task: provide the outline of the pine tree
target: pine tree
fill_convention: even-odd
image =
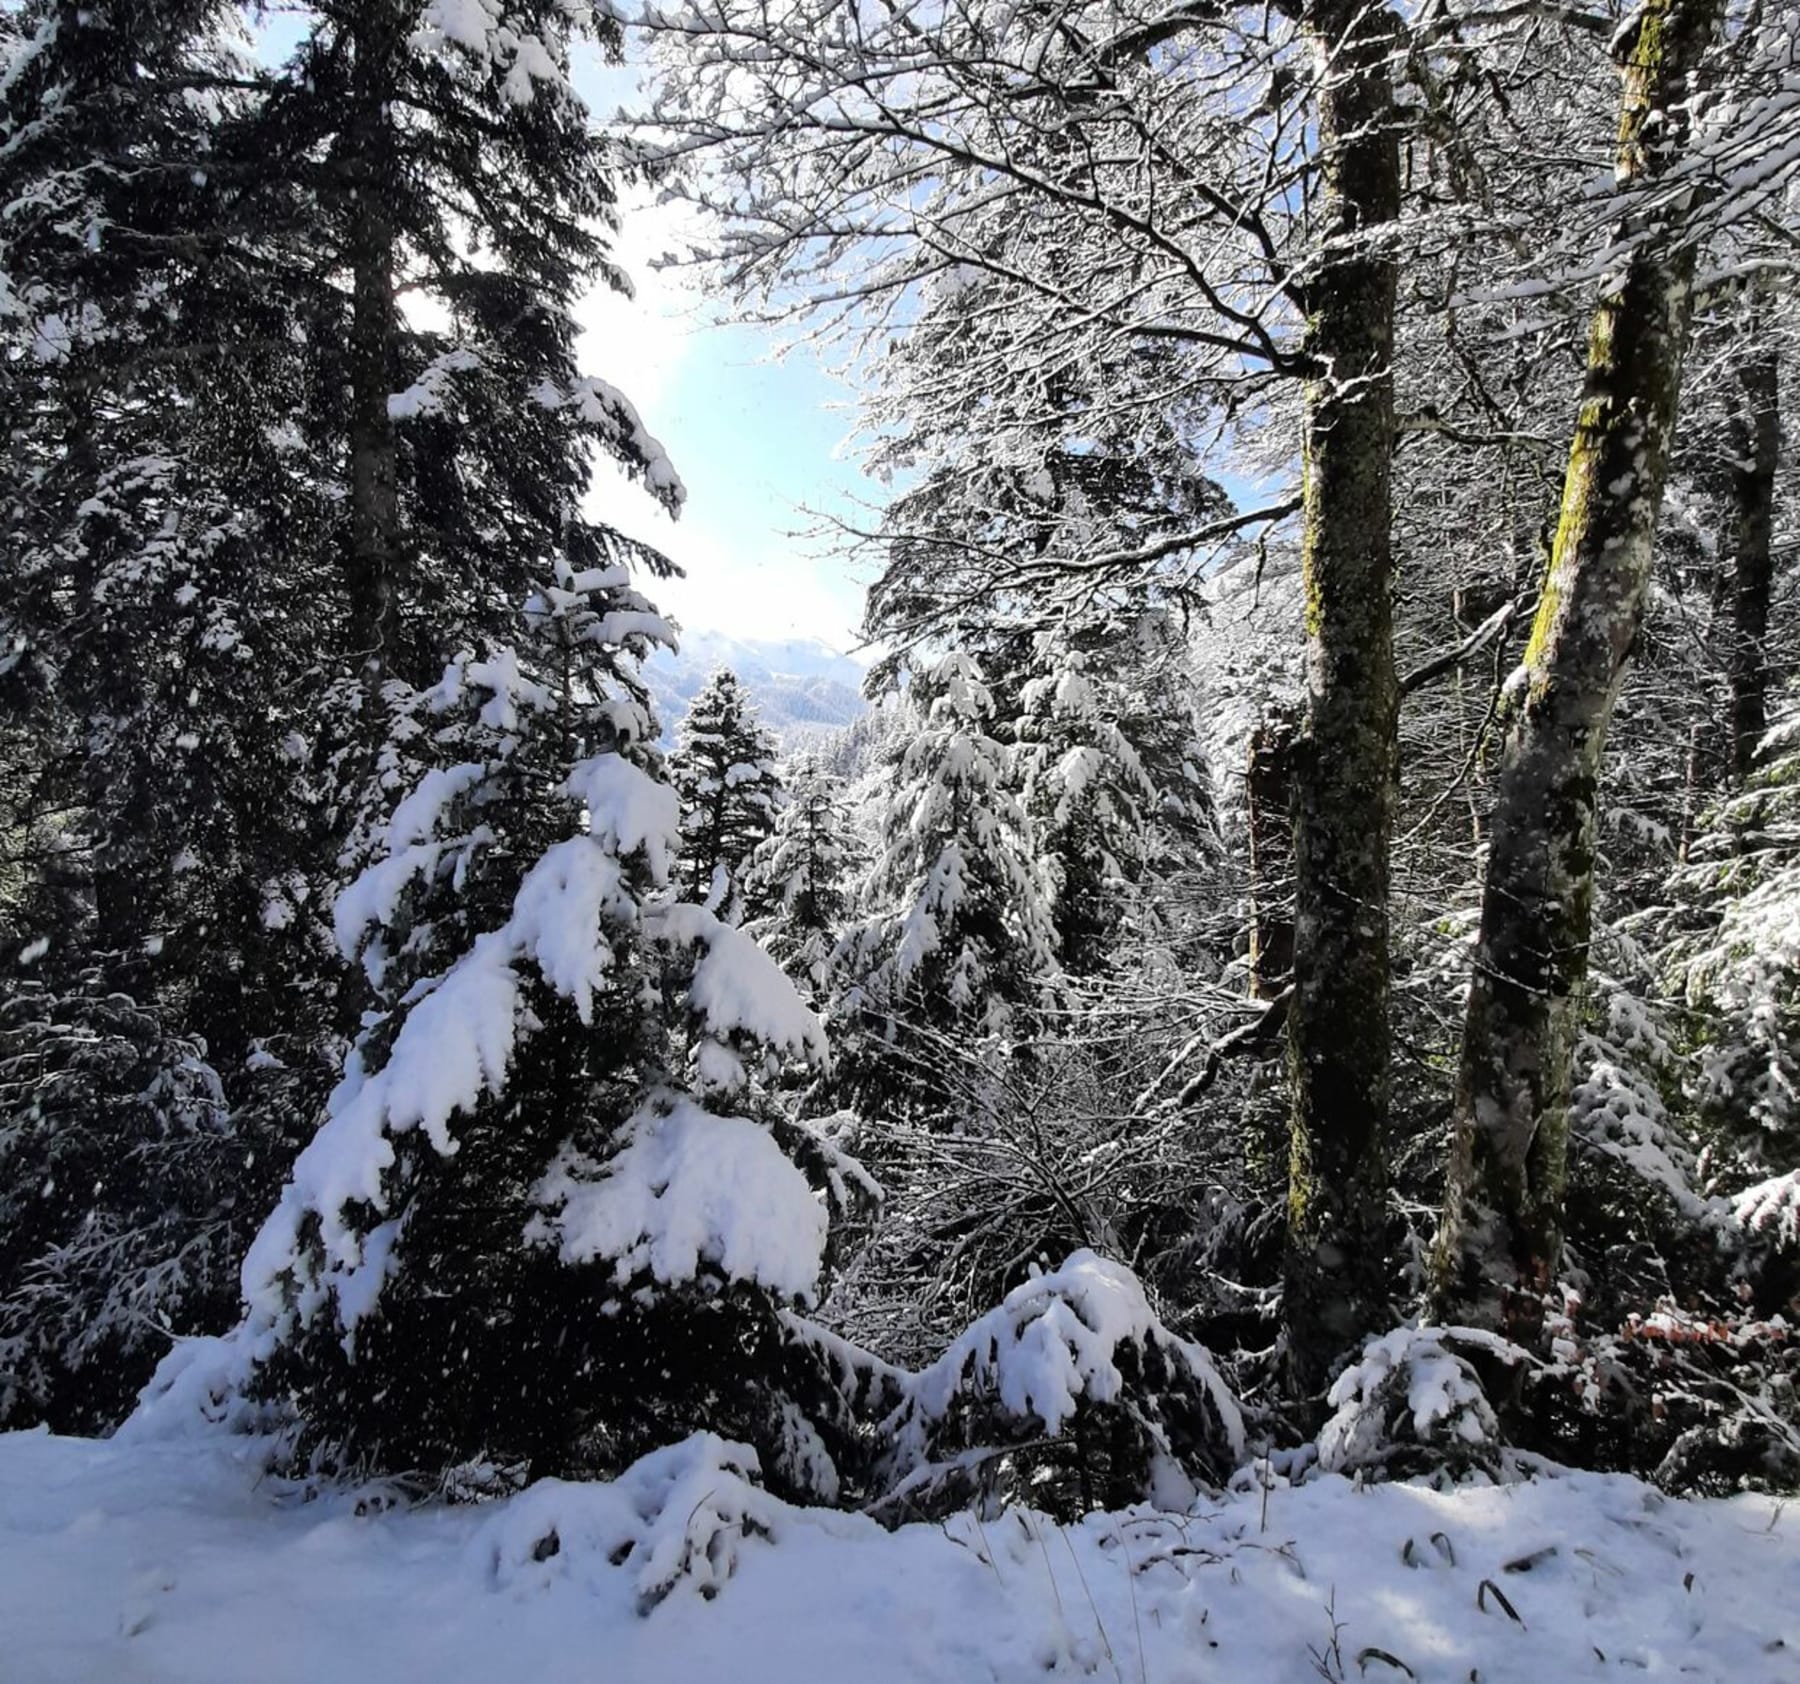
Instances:
[[[1795,1031],[1795,1007],[1800,991],[1800,713],[1789,713],[1757,744],[1760,763],[1741,789],[1729,794],[1711,814],[1673,883],[1687,928],[1670,940],[1664,966],[1696,1014],[1697,1064],[1694,1096],[1706,1132],[1750,1175],[1787,1170],[1800,1160],[1800,1040]]]
[[[781,965],[811,1005],[821,1006],[829,994],[832,954],[851,911],[851,880],[859,855],[841,780],[808,756],[795,769],[772,833],[756,850],[743,873],[750,921],[746,926]]]
[[[22,280],[8,324],[19,354],[7,358],[13,470],[4,483],[16,543],[7,553],[11,699],[48,732],[43,800],[78,804],[95,945],[111,953],[114,979],[153,993],[167,976],[192,984],[201,942],[212,971],[231,972],[219,927],[256,926],[228,902],[260,885],[244,861],[267,846],[267,768],[281,758],[297,664],[330,614],[317,564],[290,566],[311,532],[319,491],[276,423],[306,377],[278,301],[260,295],[256,252],[226,236],[222,189],[213,180],[222,129],[241,113],[244,66],[220,42],[226,14],[218,5],[51,6],[34,7],[36,30],[10,66],[1,121],[19,195],[0,238],[4,269]],[[222,1020],[204,1025],[221,1054],[243,1047]]]
[[[218,1194],[260,1205],[322,1090],[338,1005],[326,925],[342,849],[356,860],[406,768],[382,750],[418,724],[417,696],[454,652],[497,642],[530,578],[662,559],[576,512],[596,453],[608,454],[675,510],[681,483],[625,397],[574,366],[572,304],[589,283],[627,284],[606,256],[620,162],[570,90],[567,59],[580,19],[550,3],[481,14],[408,0],[369,0],[316,15],[289,65],[271,72],[220,45],[236,14],[210,4],[83,6],[38,0],[12,29],[2,113],[11,205],[0,239],[8,464],[3,647],[7,765],[0,820],[30,856],[0,906],[6,957],[31,953],[37,1003],[6,1025],[8,1066],[88,1096],[79,1111],[56,1110],[68,1154],[144,1153],[138,1088],[106,1089],[107,1078],[138,1082],[144,1047],[210,1063],[248,1174]],[[129,1201],[164,1184],[160,1168],[104,1180],[88,1220],[143,1234],[173,1232]],[[117,1057],[87,1058],[74,1028],[87,1017],[100,1043],[132,1025]],[[122,1268],[155,1272],[167,1258],[118,1249]],[[36,1128],[31,1091],[16,1085],[20,1128]],[[401,295],[423,296],[438,309],[403,314]]]
[[[569,78],[570,55],[585,34],[606,54],[618,50],[617,22],[545,0],[515,0],[483,10],[432,0],[355,0],[321,12],[260,105],[244,138],[258,147],[263,169],[243,191],[243,215],[287,233],[281,276],[319,365],[317,402],[332,414],[345,495],[339,557],[347,591],[351,653],[367,679],[394,676],[424,688],[459,647],[502,635],[529,582],[563,559],[578,569],[609,564],[626,541],[575,518],[596,450],[610,456],[672,510],[682,502],[680,479],[624,394],[575,367],[573,305],[591,283],[628,291],[629,283],[607,254],[624,156],[592,124]],[[661,559],[634,547],[635,559],[655,570]],[[434,307],[401,309],[402,295]]]
[[[383,757],[400,798],[367,848],[368,866],[337,904],[338,938],[361,963],[378,1001],[321,1126],[244,1266],[250,1316],[234,1342],[240,1386],[297,1409],[300,1447],[391,1470],[444,1472],[479,1459],[493,1478],[606,1470],[684,1432],[707,1426],[758,1445],[776,1482],[796,1491],[829,1485],[833,1392],[816,1363],[792,1345],[776,1312],[821,1290],[830,1210],[861,1184],[853,1166],[773,1107],[764,1088],[787,1061],[823,1065],[823,1031],[749,936],[664,893],[678,844],[676,795],[665,779],[638,662],[667,632],[620,569],[563,569],[528,605],[521,644],[455,659],[437,685],[393,705],[401,727]]]
[[[706,901],[720,885],[726,890],[719,906],[734,921],[742,912],[742,878],[756,849],[770,837],[785,794],[776,767],[776,744],[760,724],[750,701],[734,673],[721,667],[695,696],[680,728],[672,766],[673,781],[680,797],[683,851],[678,880],[687,898]]]

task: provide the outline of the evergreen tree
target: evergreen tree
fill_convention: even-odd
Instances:
[[[1012,753],[993,733],[994,702],[973,659],[952,651],[915,676],[907,696],[913,726],[892,766],[877,852],[862,889],[867,914],[843,937],[837,963],[846,985],[839,1012],[856,1027],[857,1051],[845,1061],[850,1082],[867,1096],[909,1086],[928,1101],[944,1092],[928,1073],[942,1055],[925,1053],[935,1036],[966,1038],[1004,1034],[1020,1010],[1037,1002],[1056,972],[1052,873],[1034,845],[1033,831],[1017,793]]]
[[[680,728],[672,766],[673,781],[680,797],[683,850],[678,882],[689,899],[705,901],[713,894],[721,872],[727,890],[720,909],[734,921],[742,912],[742,878],[756,849],[770,837],[785,794],[776,767],[776,744],[760,724],[750,701],[734,673],[721,667],[694,698]]]
[[[122,1418],[174,1333],[226,1327],[238,1306],[237,1266],[254,1226],[258,1189],[271,1190],[281,1166],[228,1111],[220,1081],[199,1043],[173,1035],[161,1017],[91,974],[49,986],[27,979],[14,982],[0,1012],[0,1332],[0,1421],[14,1428],[45,1421],[67,1432],[105,1433]]]
[[[9,1252],[0,1297],[20,1305],[43,1260],[74,1241],[58,1217],[146,1237],[111,1254],[124,1274],[101,1294],[129,1293],[185,1245],[169,1212],[137,1206],[181,1172],[150,1165],[139,1081],[149,1049],[168,1048],[172,1080],[203,1060],[247,1171],[216,1191],[256,1208],[298,1144],[287,1132],[319,1102],[339,1008],[325,914],[340,883],[338,860],[363,858],[406,765],[380,749],[418,727],[418,694],[453,652],[497,641],[530,577],[662,559],[576,512],[596,452],[609,455],[674,510],[681,484],[625,397],[574,367],[572,304],[589,283],[627,284],[605,255],[619,161],[568,86],[568,56],[581,19],[549,3],[485,13],[406,0],[369,0],[315,14],[290,64],[272,72],[220,44],[236,13],[210,4],[80,6],[37,0],[11,27],[1,115],[10,204],[0,239],[7,459],[4,636],[5,830],[26,857],[0,903],[5,958],[31,954],[32,1003],[4,1026],[9,1070],[38,1070],[66,1161],[140,1160],[139,1175],[95,1177],[91,1207],[50,1199],[28,1232],[40,1253]],[[9,1086],[22,1142],[41,1128],[33,1087]],[[184,1127],[147,1130],[191,1159]],[[402,314],[403,293],[437,306]]]
[[[240,939],[256,944],[263,878],[286,863],[269,810],[270,781],[284,779],[295,689],[330,607],[317,562],[305,555],[320,492],[281,420],[306,378],[279,301],[260,295],[257,250],[225,233],[231,160],[220,157],[222,131],[241,114],[244,65],[220,44],[227,14],[215,4],[96,7],[36,6],[4,86],[4,142],[19,196],[0,234],[0,268],[21,279],[9,318],[13,471],[8,476],[8,700],[45,733],[36,803],[75,817],[92,925],[79,945],[109,954],[112,978],[142,995],[198,986],[202,969],[218,976],[223,995],[242,994]],[[228,1003],[199,1001],[192,1009],[217,1056],[244,1051],[249,1042]]]
[[[33,1350],[24,1406],[58,1424],[108,1425],[147,1373],[159,1333],[216,1326],[232,1305],[236,1200],[257,1201],[283,1156],[283,1115],[323,1071],[324,1011],[315,935],[325,853],[305,768],[309,704],[323,682],[334,602],[316,538],[330,510],[316,466],[282,418],[308,380],[280,298],[261,287],[261,245],[231,221],[228,129],[248,107],[249,69],[225,42],[233,15],[219,5],[127,3],[99,8],[42,3],[20,10],[0,91],[0,149],[8,169],[8,214],[0,223],[0,388],[8,447],[0,494],[10,540],[0,558],[0,723],[9,749],[0,818],[17,871],[0,894],[0,947],[16,991],[0,1035],[6,1070],[0,1124],[17,1187],[0,1285],[9,1331]]]
[[[573,304],[595,282],[625,291],[630,283],[608,256],[623,154],[596,131],[569,78],[570,55],[584,34],[605,53],[616,53],[619,29],[610,16],[539,0],[476,8],[435,0],[357,0],[310,15],[310,29],[252,117],[263,169],[244,192],[243,215],[285,232],[281,279],[319,364],[318,402],[335,418],[333,444],[344,492],[338,556],[347,588],[350,652],[365,675],[428,686],[454,651],[502,636],[529,584],[564,559],[579,570],[610,563],[626,540],[576,517],[594,451],[606,453],[673,511],[683,498],[679,479],[625,395],[575,366]],[[648,551],[626,545],[652,571],[664,564]]]
[[[747,935],[663,894],[678,843],[676,794],[665,780],[637,662],[666,632],[622,571],[566,568],[528,604],[522,644],[455,659],[435,687],[392,703],[402,727],[383,757],[400,798],[367,848],[368,866],[337,904],[338,938],[360,961],[378,999],[325,1118],[245,1263],[249,1318],[233,1343],[239,1386],[297,1409],[300,1446],[391,1470],[443,1472],[478,1459],[497,1477],[606,1470],[701,1426],[756,1444],[776,1482],[795,1490],[836,1489],[826,1442],[838,1404],[817,1361],[792,1344],[776,1311],[821,1289],[830,1209],[860,1184],[854,1166],[776,1111],[763,1090],[787,1060],[824,1064],[821,1027]]]
[[[1074,977],[1105,970],[1126,924],[1128,908],[1153,869],[1193,861],[1207,832],[1209,804],[1199,740],[1198,698],[1172,627],[1153,615],[1041,634],[1034,638],[1015,729],[1024,803],[1055,875],[1054,919],[1060,965]]]
[[[841,780],[809,757],[797,766],[772,832],[751,857],[744,875],[751,920],[747,926],[816,1008],[829,992],[832,953],[850,912],[852,876],[858,852]]]
[[[1694,1096],[1705,1131],[1752,1176],[1790,1169],[1800,1160],[1800,1044],[1794,1015],[1800,988],[1800,748],[1800,714],[1789,713],[1761,740],[1758,769],[1711,814],[1674,881],[1687,927],[1671,940],[1664,961],[1693,1012],[1697,1051]]]

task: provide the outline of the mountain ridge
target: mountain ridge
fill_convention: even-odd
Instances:
[[[763,723],[790,752],[808,739],[847,726],[868,708],[861,694],[864,666],[816,638],[763,639],[738,638],[712,630],[683,631],[677,651],[659,650],[645,665],[644,675],[656,707],[665,742],[671,742],[692,698],[716,668],[730,667],[754,701]]]

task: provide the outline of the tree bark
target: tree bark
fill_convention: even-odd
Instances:
[[[1730,709],[1730,771],[1740,783],[1754,768],[1757,748],[1768,727],[1767,694],[1769,679],[1766,644],[1773,576],[1772,555],[1775,486],[1780,450],[1777,355],[1773,342],[1762,338],[1760,312],[1752,311],[1747,355],[1736,371],[1744,406],[1734,418],[1731,480],[1735,515],[1733,609],[1729,665]]]
[[[387,117],[396,44],[380,18],[381,6],[363,5],[353,27],[352,95],[354,114],[344,165],[349,184],[348,254],[352,283],[352,317],[349,353],[350,397],[351,545],[348,578],[352,645],[366,681],[373,687],[386,677],[395,652],[397,612],[395,573],[398,556],[397,454],[394,425],[388,411],[398,330],[396,287],[397,241],[389,204],[392,144]]]
[[[1389,1100],[1388,850],[1396,783],[1398,698],[1391,631],[1391,461],[1396,427],[1392,376],[1396,267],[1386,237],[1400,210],[1399,141],[1390,70],[1395,22],[1386,8],[1351,0],[1314,0],[1301,15],[1319,71],[1318,117],[1323,261],[1307,283],[1303,563],[1306,602],[1308,717],[1294,763],[1295,925],[1289,1033],[1292,1103],[1285,1301],[1291,1374],[1302,1390],[1316,1390],[1338,1357],[1386,1314],[1385,1150]]]
[[[1269,716],[1260,722],[1250,740],[1246,773],[1246,802],[1250,864],[1251,923],[1248,955],[1249,991],[1253,998],[1271,1001],[1286,988],[1292,968],[1294,928],[1291,906],[1293,867],[1293,826],[1291,777],[1295,725],[1287,718]]]
[[[1669,222],[1620,230],[1635,245],[1621,284],[1601,297],[1591,324],[1587,376],[1566,474],[1559,525],[1524,665],[1512,681],[1461,1060],[1446,1208],[1434,1259],[1434,1285],[1441,1313],[1529,1341],[1537,1335],[1561,1249],[1571,1059],[1588,959],[1599,775],[1607,727],[1640,631],[1689,328],[1694,252]],[[1720,0],[1648,0],[1626,51],[1618,172],[1622,184],[1653,178],[1682,149],[1687,84],[1716,26]]]

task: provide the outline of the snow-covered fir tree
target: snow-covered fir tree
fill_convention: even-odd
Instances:
[[[856,836],[841,780],[808,755],[789,772],[784,803],[777,815],[773,832],[753,853],[743,873],[749,916],[748,927],[814,1006],[822,1005],[829,992],[832,955],[850,913],[853,879],[860,859]]]
[[[680,797],[683,846],[678,879],[687,898],[703,902],[718,893],[718,907],[734,922],[744,912],[743,877],[753,854],[771,835],[784,798],[774,738],[762,727],[747,693],[733,672],[723,667],[714,673],[694,698],[680,726],[670,771]]]
[[[590,285],[630,289],[608,252],[624,155],[593,123],[570,79],[571,55],[590,46],[615,53],[619,28],[609,13],[528,0],[482,8],[438,0],[358,0],[306,14],[306,32],[252,115],[262,170],[243,190],[243,213],[289,231],[278,272],[318,366],[318,400],[338,419],[335,443],[344,489],[340,555],[348,598],[350,651],[366,673],[428,686],[452,652],[480,637],[500,637],[531,578],[545,576],[560,556],[579,568],[606,564],[613,554],[583,523],[564,521],[587,488],[590,453],[601,450],[672,510],[682,502],[681,482],[624,393],[575,364],[573,306]]]
[[[8,442],[0,499],[9,541],[0,551],[0,730],[8,744],[0,816],[17,876],[0,896],[0,957],[16,990],[4,1027],[5,1129],[22,1174],[50,1128],[55,1172],[25,1182],[0,1280],[9,1326],[35,1348],[32,1408],[59,1422],[65,1402],[89,1426],[115,1421],[168,1330],[213,1326],[230,1306],[242,1217],[222,1217],[239,1197],[262,1203],[280,1172],[287,1112],[322,1090],[329,1012],[315,918],[329,849],[310,782],[303,729],[329,676],[334,579],[318,538],[331,516],[323,477],[288,420],[309,380],[280,292],[264,287],[265,240],[235,221],[227,202],[237,161],[221,137],[250,107],[251,65],[234,43],[235,11],[212,4],[38,5],[11,13],[0,109],[8,204],[0,229],[0,405]],[[87,1372],[66,1401],[46,1379],[78,1359]],[[107,1383],[93,1384],[95,1341],[106,1343]]]
[[[162,1170],[143,1127],[144,1048],[169,1048],[172,1083],[207,1062],[240,1168],[223,1159],[215,1197],[241,1213],[267,1204],[328,1084],[339,1012],[328,908],[380,827],[406,764],[386,751],[417,727],[418,697],[453,652],[502,638],[530,578],[662,558],[574,512],[602,453],[676,510],[681,482],[623,394],[575,367],[572,305],[589,284],[628,285],[607,255],[619,159],[568,84],[569,54],[584,31],[610,51],[614,25],[549,5],[489,14],[395,0],[304,13],[294,56],[272,68],[248,52],[233,9],[204,4],[79,7],[46,1],[7,18],[3,113],[10,207],[0,239],[8,459],[4,617],[4,829],[27,842],[0,906],[4,962],[25,956],[30,999],[6,1024],[5,1057],[85,1101],[54,1105],[61,1162],[138,1160],[137,1175],[95,1175],[82,1209],[49,1196],[0,1278],[13,1323],[49,1301],[25,1279],[91,1232],[135,1235],[108,1254],[128,1273],[94,1291],[137,1296],[177,1333],[208,1329],[229,1300],[241,1229],[212,1222],[212,1204],[138,1208],[202,1157],[182,1126],[159,1136],[184,1162]],[[39,1126],[31,1084],[9,1086],[27,1144]],[[116,1363],[115,1410],[143,1376]],[[171,1252],[197,1266],[184,1299]],[[183,1209],[221,1243],[179,1232]],[[133,1362],[154,1355],[147,1312]]]
[[[5,702],[34,747],[7,797],[18,823],[53,813],[83,882],[76,919],[61,922],[51,964],[78,948],[80,970],[104,953],[111,980],[143,999],[170,991],[219,1059],[243,1057],[255,1040],[242,997],[271,985],[259,945],[283,946],[277,925],[258,922],[264,880],[306,866],[304,807],[270,800],[292,777],[289,741],[332,608],[315,542],[321,501],[317,474],[294,458],[282,420],[307,378],[278,300],[263,296],[254,242],[230,232],[213,176],[221,130],[245,109],[246,63],[224,40],[232,13],[215,5],[45,6],[30,7],[5,80],[0,130],[15,196],[0,234],[0,268],[11,280],[0,318],[14,470],[6,476]]]
[[[1020,1011],[1038,1001],[1057,973],[1052,871],[1035,846],[1033,830],[1019,797],[1012,751],[994,735],[994,701],[973,658],[952,650],[915,674],[907,695],[911,730],[902,736],[882,808],[877,849],[862,886],[863,913],[841,940],[836,963],[844,984],[839,1013],[857,1029],[851,1080],[873,1091],[924,1080],[930,1037],[949,1034],[960,1038],[1004,1035]]]
[[[666,780],[637,663],[668,632],[620,569],[562,569],[527,605],[521,643],[453,660],[439,684],[393,708],[403,727],[385,758],[394,799],[365,869],[336,905],[338,939],[361,964],[376,1002],[322,1123],[244,1265],[249,1318],[226,1347],[236,1386],[293,1410],[300,1444],[358,1464],[439,1474],[478,1461],[501,1483],[521,1474],[599,1472],[700,1426],[755,1444],[780,1485],[830,1495],[835,1395],[815,1360],[790,1342],[777,1312],[821,1292],[831,1212],[862,1185],[856,1167],[773,1107],[764,1090],[786,1063],[825,1064],[821,1025],[749,936],[666,892],[679,840],[676,795]]]
[[[1034,637],[1014,730],[1023,801],[1055,873],[1054,915],[1060,964],[1071,975],[1092,975],[1105,967],[1126,925],[1128,906],[1154,866],[1192,863],[1208,834],[1209,804],[1197,695],[1178,637],[1163,617],[1146,614],[1088,628],[1066,627]]]
[[[1716,1141],[1724,1159],[1740,1159],[1740,1174],[1787,1172],[1800,1160],[1800,1030],[1795,1019],[1800,997],[1800,711],[1789,710],[1761,740],[1757,768],[1710,813],[1674,883],[1688,928],[1675,935],[1665,958],[1690,1010],[1695,1049],[1692,1097],[1704,1128]]]

